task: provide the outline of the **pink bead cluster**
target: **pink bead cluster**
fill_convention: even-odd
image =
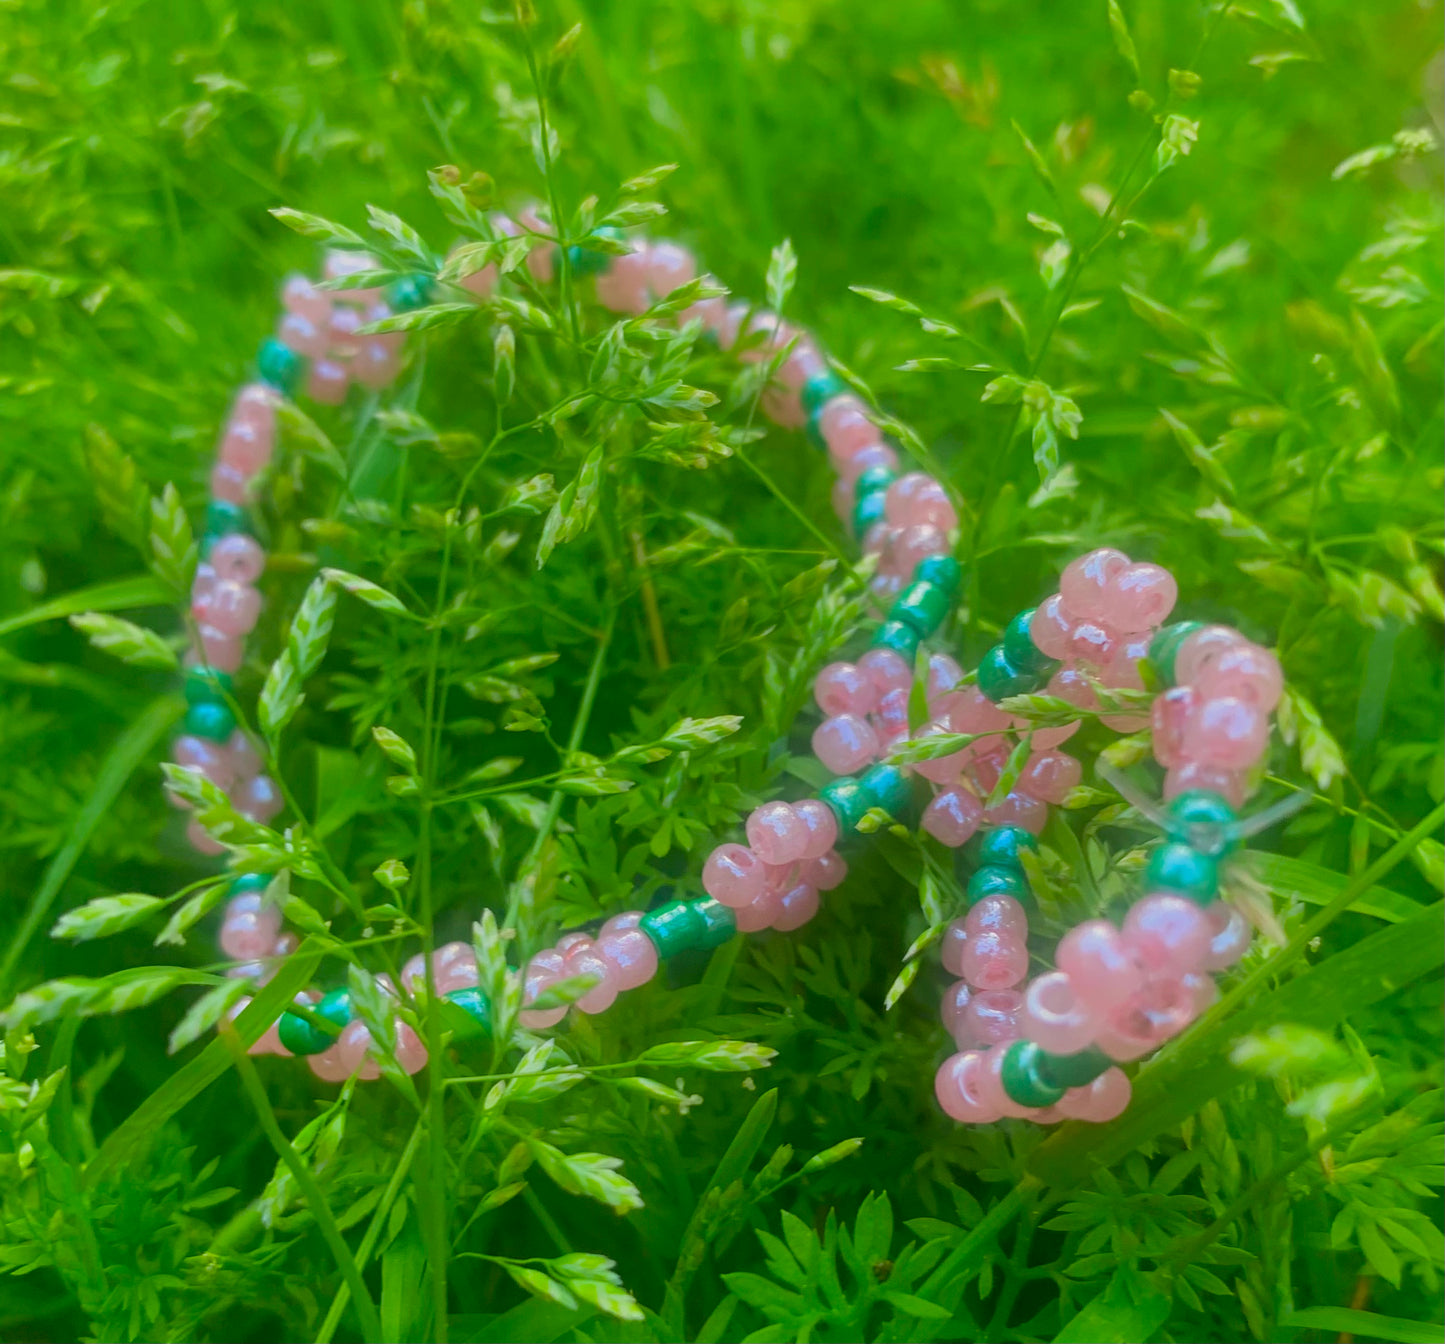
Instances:
[[[182,734],[172,744],[173,763],[201,774],[225,791],[239,815],[264,825],[282,809],[283,801],[277,782],[264,772],[255,748],[245,733],[237,728],[224,743],[191,734]],[[201,854],[214,855],[222,853],[225,847],[213,839],[194,818],[187,824],[186,835],[192,846]],[[174,794],[168,794],[172,804],[178,807],[188,806]]]
[[[818,799],[806,799],[791,803],[776,801],[761,805],[750,814],[744,827],[749,844],[726,843],[714,849],[703,864],[702,886],[716,901],[732,909],[740,932],[755,932],[768,928],[791,932],[808,922],[819,910],[819,892],[832,890],[846,878],[847,864],[833,848],[838,838],[838,822],[830,806]]]
[[[579,931],[560,935],[553,947],[537,952],[529,961],[525,970],[523,1003],[527,1006],[558,981],[585,975],[595,977],[597,983],[572,1006],[586,1014],[600,1014],[612,1006],[619,993],[648,983],[656,974],[660,963],[655,943],[639,928],[644,912],[630,911],[615,915],[604,924],[595,939]],[[567,1006],[543,1009],[524,1008],[519,1017],[522,1025],[534,1031],[556,1026],[568,1014]]]

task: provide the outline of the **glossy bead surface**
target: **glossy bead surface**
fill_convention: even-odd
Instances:
[[[1187,896],[1199,904],[1211,903],[1217,894],[1219,885],[1218,866],[1215,859],[1181,843],[1171,842],[1159,846],[1150,853],[1145,874],[1146,885],[1151,891],[1172,892]]]
[[[1028,899],[1030,893],[1027,881],[1020,869],[995,865],[986,865],[975,870],[969,877],[966,889],[967,900],[972,904],[993,896],[1009,896],[1016,900]]]
[[[702,874],[702,883],[705,891],[724,906],[737,907],[749,904],[762,892],[765,878],[762,861],[751,849],[731,842],[715,848],[705,862]]]
[[[1061,804],[1080,783],[1082,778],[1082,766],[1078,760],[1066,754],[1057,752],[1040,752],[1031,756],[1019,778],[1019,787],[1033,797],[1050,804]]]
[[[1185,727],[1181,750],[1186,759],[1227,769],[1245,769],[1261,758],[1268,744],[1269,724],[1267,715],[1255,705],[1233,697],[1224,697],[1204,702]]]
[[[890,618],[881,625],[871,640],[872,647],[876,650],[884,650],[892,652],[907,660],[911,666],[916,655],[922,634],[916,625],[900,620]]]
[[[456,1007],[457,1013],[447,1015],[445,1020],[452,1026],[454,1035],[464,1039],[490,1036],[493,1029],[494,1016],[490,999],[478,986],[465,986],[448,991],[443,996],[446,1001]]]
[[[799,858],[803,861],[812,861],[820,858],[831,851],[838,838],[837,820],[831,809],[819,799],[802,799],[793,804],[794,815],[802,822],[807,831],[807,841]]]
[[[305,363],[300,355],[276,338],[268,338],[261,345],[257,358],[257,371],[261,381],[287,396],[293,396],[304,372]]]
[[[880,696],[897,689],[908,689],[912,682],[912,663],[895,651],[884,648],[876,648],[861,656],[858,665],[859,669],[873,682]]]
[[[1092,1123],[1106,1123],[1116,1118],[1129,1106],[1132,1090],[1127,1076],[1116,1067],[1111,1067],[1086,1086],[1070,1089],[1056,1105],[1056,1109],[1065,1117]]]
[[[977,675],[978,689],[991,701],[996,703],[1008,697],[1036,691],[1041,683],[1038,676],[1016,668],[1008,659],[1001,645],[995,645],[987,651],[979,665]]]
[[[703,931],[702,921],[693,904],[676,901],[646,913],[638,925],[654,943],[661,958],[668,958],[697,945]]]
[[[1019,1037],[1019,1020],[1023,1004],[1023,995],[1015,989],[993,989],[973,992],[960,1016],[960,1035],[972,1044],[987,1046],[1007,1043]]]
[[[1149,895],[1134,903],[1126,914],[1122,929],[1123,937],[1136,959],[1149,973],[1182,975],[1200,970],[1207,958],[1214,931],[1210,920],[1200,905],[1184,897],[1171,894]]]
[[[836,774],[852,774],[877,758],[880,753],[880,746],[877,732],[869,721],[857,714],[845,713],[824,720],[814,732],[811,741],[813,752],[825,767]]]
[[[1047,1081],[1066,1089],[1086,1086],[1112,1067],[1110,1059],[1097,1049],[1090,1047],[1075,1051],[1054,1053],[1045,1049],[1038,1065],[1040,1073]]]
[[[986,929],[976,934],[970,931],[961,951],[961,973],[971,986],[983,991],[1011,989],[1022,981],[1027,974],[1029,961],[1027,947],[1023,939],[1015,934],[1000,930]]]
[[[800,866],[799,876],[821,892],[833,890],[846,879],[848,868],[846,862],[833,850],[817,859],[806,861]]]
[[[1102,610],[1098,614],[1110,628],[1125,634],[1146,631],[1161,624],[1173,609],[1178,597],[1177,583],[1171,574],[1160,566],[1148,563],[1133,563],[1113,575],[1105,585]]]
[[[1069,656],[1072,631],[1077,618],[1067,611],[1058,595],[1054,594],[1034,609],[1029,619],[1029,641],[1041,655],[1055,661]]]
[[[1232,851],[1239,844],[1234,831],[1238,823],[1238,814],[1225,797],[1211,790],[1193,789],[1178,794],[1169,803],[1169,833],[1174,839],[1188,844],[1198,852],[1216,856]]]
[[[923,638],[933,634],[945,620],[951,607],[951,596],[942,588],[925,581],[917,581],[904,588],[889,610],[889,620],[910,624]]]
[[[918,561],[912,576],[916,580],[932,583],[940,588],[951,597],[956,596],[960,588],[962,572],[961,565],[951,554],[930,554]]]
[[[922,828],[946,846],[956,848],[968,841],[977,831],[983,812],[982,804],[972,792],[961,786],[951,786],[940,791],[925,808],[921,821]]]
[[[231,709],[223,702],[213,700],[192,704],[187,711],[184,724],[186,734],[213,742],[225,742],[236,728],[235,716]]]
[[[611,967],[617,988],[624,991],[638,987],[652,979],[658,970],[659,958],[655,943],[637,927],[602,933],[599,937],[596,946],[598,953]]]
[[[1015,616],[1004,629],[1001,646],[1008,663],[1023,672],[1042,676],[1052,671],[1055,659],[1042,651],[1035,642],[1032,632],[1035,609],[1028,609]]]
[[[961,1123],[984,1124],[1001,1118],[1001,1113],[986,1100],[981,1088],[984,1056],[976,1051],[965,1051],[952,1056],[941,1065],[935,1076],[935,1094],[941,1109],[953,1119]]]
[[[714,900],[702,899],[691,903],[697,931],[696,944],[701,950],[711,950],[728,942],[737,932],[737,923],[734,911]]]
[[[1030,1040],[1019,1040],[1010,1044],[1004,1052],[1000,1068],[1001,1083],[1012,1101],[1022,1106],[1037,1108],[1053,1105],[1063,1097],[1064,1089],[1049,1083],[1040,1071],[1041,1048]]]
[[[1232,697],[1251,705],[1267,715],[1277,707],[1283,690],[1283,674],[1277,659],[1272,653],[1254,644],[1242,643],[1222,649],[1201,668],[1193,683],[1204,700]]]
[[[1124,571],[1130,564],[1128,557],[1118,550],[1106,547],[1097,549],[1071,562],[1061,574],[1059,592],[1064,604],[1073,615],[1084,620],[1097,620],[1103,617],[1107,608],[1106,591],[1111,580]]]
[[[904,771],[894,766],[875,764],[867,769],[859,779],[859,787],[865,801],[865,808],[880,807],[896,820],[903,820],[911,803],[912,787],[909,778]]]
[[[840,837],[847,838],[855,834],[857,824],[872,805],[867,802],[857,779],[845,776],[831,781],[819,790],[819,796],[833,811],[838,823]]]
[[[1093,1011],[1101,1014],[1109,1012],[1124,1002],[1142,986],[1144,977],[1120,931],[1106,920],[1090,920],[1074,927],[1060,940],[1055,953],[1055,963],[1058,969],[1068,975],[1075,994]]]
[[[824,667],[814,681],[814,698],[825,714],[832,716],[843,714],[866,715],[875,707],[881,691],[874,678],[861,668],[851,663],[837,662]]]
[[[1195,621],[1184,621],[1161,627],[1153,636],[1149,645],[1148,656],[1162,682],[1166,687],[1175,684],[1175,665],[1178,652],[1184,640],[1202,627],[1202,623]]]
[[[1210,922],[1211,938],[1209,949],[1200,969],[1206,972],[1220,971],[1235,965],[1248,949],[1253,936],[1253,929],[1237,908],[1228,902],[1217,901],[1205,908],[1205,913]]]
[[[808,827],[795,813],[791,805],[785,802],[777,801],[762,805],[751,813],[746,822],[746,831],[750,848],[763,863],[770,865],[791,864],[800,859],[808,841]]]
[[[979,867],[989,865],[1015,868],[1022,873],[1021,850],[1038,851],[1037,837],[1021,827],[1001,826],[987,828],[979,834],[968,848],[966,856],[969,861]]]
[[[793,885],[779,897],[771,926],[779,931],[788,932],[801,927],[813,918],[819,907],[819,898],[817,890],[805,881]]]

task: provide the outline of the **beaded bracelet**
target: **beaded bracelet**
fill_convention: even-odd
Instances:
[[[944,996],[943,1017],[961,1050],[938,1071],[938,1100],[953,1118],[981,1123],[1007,1115],[1108,1120],[1128,1103],[1128,1079],[1110,1061],[1137,1058],[1183,1028],[1211,999],[1207,971],[1232,964],[1248,943],[1248,926],[1217,895],[1217,864],[1245,792],[1245,772],[1262,753],[1282,680],[1272,655],[1223,627],[1162,626],[1178,590],[1166,571],[1102,549],[1067,567],[1058,594],[1013,621],[970,679],[947,653],[931,653],[923,671],[930,721],[912,737],[967,733],[966,747],[910,768],[888,762],[888,751],[909,736],[908,706],[920,647],[953,609],[961,575],[948,538],[958,519],[944,487],[921,471],[904,474],[865,404],[834,374],[813,338],[772,314],[713,296],[676,315],[745,362],[773,365],[761,408],[777,425],[804,429],[838,472],[833,503],[878,566],[869,588],[887,613],[861,660],[824,667],[813,690],[826,718],[813,735],[814,752],[836,777],[809,800],[764,803],[745,822],[748,844],[725,843],[709,854],[701,878],[707,897],[613,916],[595,937],[568,932],[526,964],[521,1024],[533,1031],[557,1025],[568,1006],[531,1006],[560,981],[588,977],[576,1009],[599,1014],[682,950],[715,948],[738,932],[800,928],[848,870],[835,848],[875,807],[896,818],[908,814],[917,778],[937,786],[920,824],[945,846],[968,845],[970,913],[945,931],[943,964],[962,979]],[[175,760],[230,790],[239,812],[263,821],[278,803],[221,695],[259,609],[260,548],[243,531],[244,486],[270,455],[277,397],[295,393],[308,356],[307,391],[339,401],[349,376],[375,386],[396,373],[400,340],[357,344],[352,312],[371,322],[387,311],[382,295],[353,290],[330,297],[295,279],[282,291],[287,314],[259,358],[261,382],[243,389],[223,440],[192,611],[201,625],[186,688],[192,706]],[[987,807],[1010,747],[1005,734],[1029,729],[997,702],[1041,688],[1085,710],[1099,706],[1095,686],[1142,689],[1144,658],[1172,687],[1154,700],[1149,720],[1177,835],[1150,859],[1149,894],[1129,911],[1122,932],[1100,919],[1078,927],[1058,945],[1058,969],[1029,982],[1022,849],[1035,848],[1048,811],[1080,781],[1080,763],[1056,749],[1080,724],[1031,731],[1029,758],[1012,790]],[[308,1013],[284,1013],[252,1048],[253,1053],[302,1054],[323,1080],[379,1076],[373,1043],[344,989],[298,996]],[[573,272],[594,275],[600,304],[636,316],[698,274],[694,258],[674,243],[635,244],[620,257],[573,248]],[[266,876],[245,873],[232,880],[221,948],[261,984],[295,943],[265,900]],[[435,990],[455,1007],[448,1022],[487,1032],[492,1017],[471,947],[453,942],[432,953]],[[545,221],[536,212],[492,219],[499,233],[538,238],[525,263],[538,282],[550,281],[554,264]],[[396,1061],[409,1073],[424,1065],[427,1051],[411,1027],[396,1020]],[[418,277],[384,296],[399,309],[426,303],[430,278]],[[369,269],[368,260],[344,252],[328,257],[327,278]],[[499,282],[490,265],[458,282],[483,301]],[[401,990],[415,995],[425,984],[424,953],[402,968]],[[1106,724],[1133,732],[1143,721],[1130,714],[1102,716]],[[189,835],[205,853],[223,849],[193,822]]]

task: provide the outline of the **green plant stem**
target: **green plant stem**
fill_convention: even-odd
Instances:
[[[361,1324],[363,1337],[370,1344],[381,1344],[382,1335],[379,1318],[356,1261],[340,1233],[330,1208],[311,1171],[281,1130],[254,1065],[234,1032],[225,1037],[233,1053],[235,1066],[262,1129],[281,1160],[291,1172],[341,1273],[351,1292]]]

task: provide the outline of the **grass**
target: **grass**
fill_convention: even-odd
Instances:
[[[1437,4],[860,3],[855,0],[536,0],[536,23],[443,0],[302,6],[14,0],[4,8],[0,240],[0,882],[6,1036],[0,1090],[0,1333],[25,1339],[876,1340],[1425,1340],[1440,1336],[1441,246]],[[315,266],[316,246],[268,213],[281,206],[364,232],[374,204],[443,254],[486,197],[549,200],[572,238],[621,204],[644,201],[740,295],[770,290],[899,421],[898,436],[960,500],[967,591],[946,639],[966,664],[1084,548],[1108,542],[1173,569],[1186,616],[1227,620],[1278,650],[1290,684],[1269,787],[1311,792],[1314,805],[1258,840],[1232,881],[1273,930],[1226,981],[1218,1008],[1139,1072],[1131,1112],[1109,1127],[959,1129],[932,1102],[942,970],[904,955],[960,898],[946,854],[911,837],[881,836],[806,931],[736,942],[536,1046],[457,1043],[415,1077],[336,1091],[285,1060],[242,1061],[208,1027],[228,1001],[214,946],[215,871],[190,856],[158,783],[175,679],[161,667],[219,418],[273,318],[278,277]],[[287,867],[304,949],[236,1025],[253,1039],[301,983],[358,985],[478,920],[493,979],[560,928],[696,887],[700,859],[754,801],[808,788],[809,674],[865,626],[822,462],[792,434],[754,435],[756,386],[701,350],[660,350],[634,328],[601,360],[602,318],[572,275],[560,291],[420,334],[396,390],[292,426],[261,510],[271,553],[265,612],[237,701],[250,717],[281,653],[308,667],[301,701],[271,682],[268,744],[290,796],[291,843],[253,834],[252,861]],[[1149,834],[1120,825],[1106,781],[1046,836],[1060,922],[1119,896]],[[104,611],[164,638],[122,632],[119,663],[66,620]],[[406,230],[379,218],[378,252],[405,258]],[[361,576],[378,589],[317,582],[322,566]],[[1086,763],[1110,735],[1084,731]]]

